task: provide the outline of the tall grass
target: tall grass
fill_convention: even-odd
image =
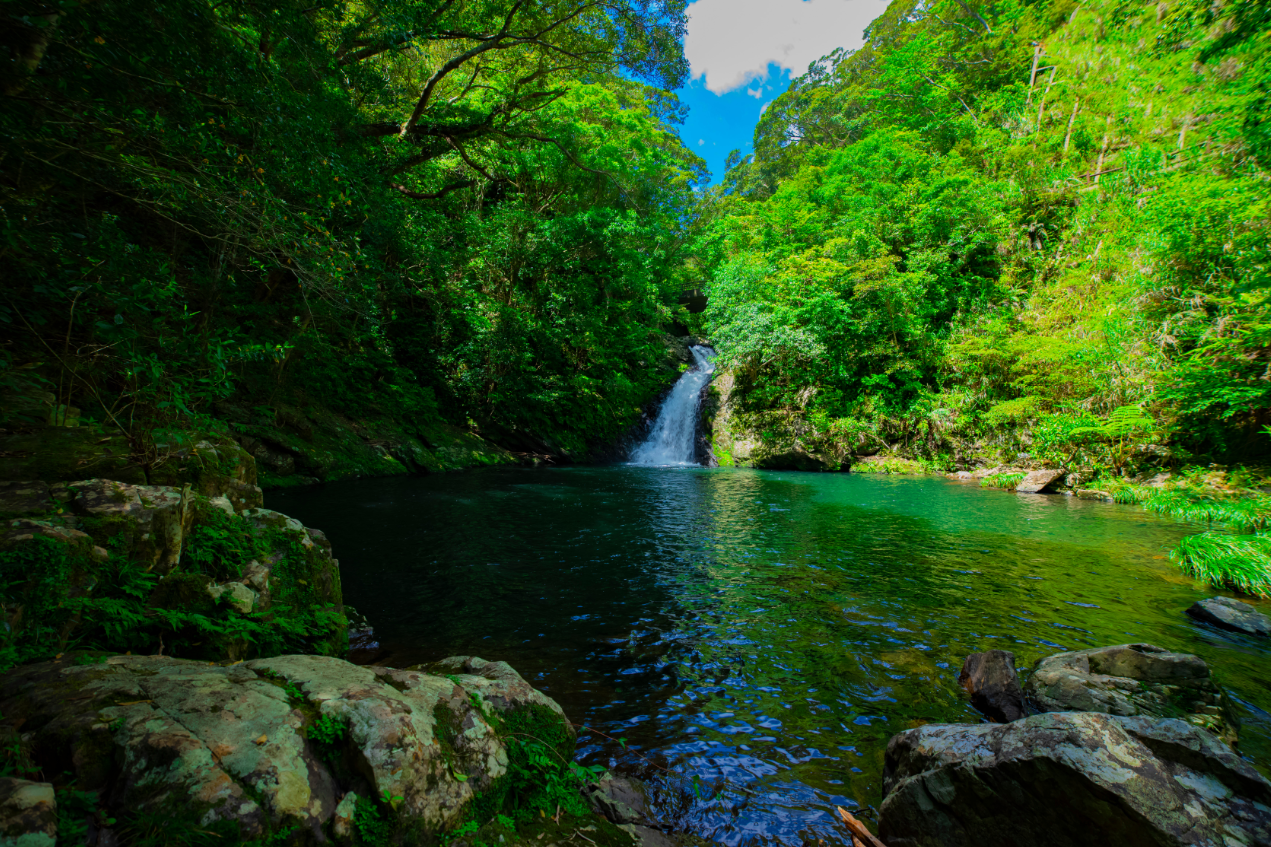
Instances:
[[[1264,494],[1251,494],[1220,497],[1186,488],[1165,490],[1124,483],[1108,487],[1115,502],[1141,505],[1148,510],[1176,520],[1203,523],[1211,528],[1226,527],[1246,535],[1211,532],[1185,538],[1171,554],[1171,558],[1188,574],[1217,586],[1263,597],[1271,596],[1271,536],[1263,535],[1271,526],[1271,498]]]
[[[1261,597],[1271,597],[1271,537],[1260,535],[1229,535],[1211,532],[1185,537],[1171,555],[1184,572],[1214,585]]]

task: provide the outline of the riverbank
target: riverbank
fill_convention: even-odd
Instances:
[[[804,836],[842,839],[833,806],[841,805],[875,828],[888,740],[919,723],[976,725],[980,720],[955,677],[966,654],[987,649],[1012,650],[1023,668],[1057,652],[1139,641],[1201,656],[1231,695],[1242,724],[1241,751],[1256,762],[1271,761],[1270,705],[1262,683],[1268,642],[1195,620],[1186,611],[1216,593],[1179,572],[1166,556],[1194,527],[1131,506],[1059,496],[1023,496],[939,477],[624,466],[488,469],[473,473],[352,481],[267,495],[270,506],[325,528],[341,553],[345,598],[374,622],[386,666],[407,666],[453,652],[503,658],[581,724],[578,759],[644,778],[673,825],[717,842],[799,844]]]

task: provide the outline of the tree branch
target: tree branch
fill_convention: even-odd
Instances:
[[[412,199],[421,200],[425,200],[438,199],[453,191],[474,186],[476,180],[466,180],[459,182],[450,184],[436,192],[426,193],[415,192],[397,183],[390,183],[390,187],[402,194]]]
[[[519,0],[509,12],[499,33],[489,37],[475,47],[456,56],[441,66],[428,81],[408,120],[402,126],[399,135],[404,137],[411,132],[427,106],[437,85],[450,73],[471,59],[487,51],[498,48],[508,36],[513,19],[522,6],[525,0]]]

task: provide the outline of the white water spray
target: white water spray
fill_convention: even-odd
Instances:
[[[631,453],[631,464],[660,466],[671,465],[694,465],[696,427],[702,389],[710,380],[715,367],[710,358],[715,352],[706,346],[692,346],[690,350],[696,364],[681,376],[664,403],[647,439]]]

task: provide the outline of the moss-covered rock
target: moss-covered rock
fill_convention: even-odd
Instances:
[[[1223,691],[1214,683],[1208,665],[1196,655],[1172,652],[1149,644],[1127,644],[1057,654],[1038,661],[1025,685],[1025,693],[1031,706],[1040,712],[1081,711],[1126,716],[1146,715],[1167,718],[1178,718],[1210,731],[1232,746],[1236,743],[1238,727]]]
[[[192,491],[208,497],[227,497],[238,509],[263,505],[254,458],[229,437],[173,432],[156,439],[152,447],[139,454],[119,432],[93,427],[38,426],[0,437],[0,482],[15,482],[29,486],[34,479],[48,484],[98,478],[136,485],[190,486]]]
[[[194,492],[192,482],[179,488],[94,479],[65,483],[25,483],[8,487],[11,505],[22,505],[27,515],[0,522],[0,613],[7,625],[0,635],[0,665],[46,658],[76,645],[107,651],[161,651],[206,659],[240,659],[282,652],[306,651],[340,656],[348,649],[338,564],[324,535],[274,511],[250,508],[238,513],[227,496],[210,497]]]
[[[8,725],[19,727],[34,764],[81,790],[95,792],[125,830],[138,817],[169,816],[176,830],[185,825],[216,828],[232,842],[291,831],[297,842],[316,843],[334,836],[347,841],[358,828],[378,825],[389,841],[427,842],[469,820],[468,832],[514,808],[507,803],[525,798],[505,791],[494,805],[487,798],[513,782],[520,791],[524,784],[513,779],[518,747],[539,736],[563,758],[549,760],[562,775],[572,754],[574,733],[559,706],[502,663],[459,657],[437,667],[456,671],[445,676],[416,670],[359,667],[335,658],[288,655],[226,666],[153,656],[115,656],[93,664],[78,664],[69,655],[66,660],[22,667],[0,678],[0,713]],[[599,833],[613,829],[629,847],[630,836],[593,817],[576,822]],[[587,817],[586,806],[578,805],[570,815]],[[472,816],[478,807],[489,814],[483,819]]]

